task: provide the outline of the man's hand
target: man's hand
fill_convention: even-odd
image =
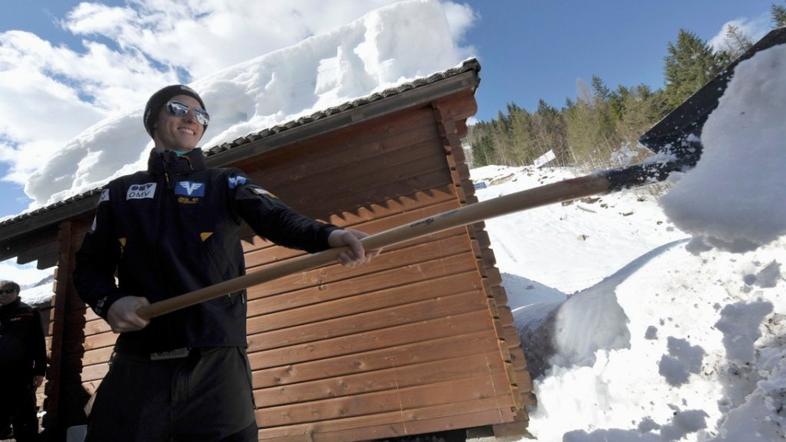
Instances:
[[[126,296],[119,299],[112,304],[107,315],[107,321],[114,332],[119,333],[140,330],[148,325],[149,321],[141,317],[137,314],[137,310],[144,306],[150,305],[149,301],[144,297]]]
[[[368,235],[366,233],[353,229],[338,229],[330,233],[328,240],[329,245],[334,248],[341,247],[349,247],[349,250],[341,252],[338,257],[338,261],[343,265],[351,268],[357,265],[368,263],[371,259],[379,254],[381,250],[376,250],[366,251],[363,246],[360,240]]]

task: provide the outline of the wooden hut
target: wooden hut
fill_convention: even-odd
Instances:
[[[354,270],[333,265],[275,280],[249,289],[248,340],[260,434],[262,440],[367,440],[474,427],[492,427],[499,432],[524,431],[527,419],[525,406],[532,400],[530,378],[483,223],[451,230],[389,248],[369,265]],[[209,149],[209,165],[238,167],[300,212],[345,227],[353,227],[372,233],[476,201],[460,141],[467,131],[466,120],[476,112],[474,93],[479,83],[479,64],[473,59],[458,67]],[[105,374],[116,335],[76,295],[71,280],[74,253],[90,223],[98,197],[97,189],[33,212],[0,223],[0,258],[16,257],[19,264],[36,260],[41,268],[57,265],[49,327],[50,365],[46,389],[46,430],[57,437],[69,426],[84,423],[84,404]],[[273,245],[249,233],[244,247],[248,272],[301,253]]]

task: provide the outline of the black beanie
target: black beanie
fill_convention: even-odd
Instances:
[[[163,88],[153,94],[147,102],[143,116],[143,122],[145,128],[151,137],[154,137],[154,126],[158,117],[161,108],[173,97],[179,95],[184,95],[189,96],[195,99],[199,102],[203,109],[207,110],[203,101],[196,91],[185,85],[171,85]]]

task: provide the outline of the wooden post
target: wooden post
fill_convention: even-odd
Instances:
[[[85,423],[85,415],[82,407],[89,397],[81,385],[81,354],[83,354],[84,330],[73,318],[83,310],[83,304],[76,296],[72,278],[74,267],[74,256],[77,246],[81,224],[76,224],[72,221],[64,221],[60,226],[58,234],[58,262],[55,275],[53,318],[51,328],[52,346],[47,376],[48,380],[46,389],[44,431],[47,440],[63,440],[68,426]]]
[[[58,264],[55,272],[53,306],[53,310],[50,334],[52,340],[50,357],[47,372],[46,398],[44,404],[46,414],[43,422],[44,430],[50,440],[57,440],[58,436],[63,434],[58,422],[59,416],[60,391],[63,354],[63,338],[65,323],[67,294],[71,281],[71,267],[69,263],[71,254],[71,221],[64,221],[60,226],[57,239],[58,243]]]

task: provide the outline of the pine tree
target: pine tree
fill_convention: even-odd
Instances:
[[[538,108],[533,115],[532,122],[533,132],[538,148],[539,156],[552,149],[556,158],[556,164],[563,165],[572,164],[572,159],[568,147],[566,128],[564,119],[562,113],[555,108],[546,103],[543,99],[539,99]]]
[[[492,159],[494,156],[494,148],[490,136],[485,135],[472,144],[472,154],[474,166],[478,167],[488,165],[493,163]]]
[[[773,22],[775,27],[781,27],[786,26],[786,6],[771,4],[771,13]]]
[[[611,93],[603,80],[597,75],[593,75],[591,81],[594,97],[604,101],[608,99]]]
[[[494,159],[495,164],[499,164],[511,166],[517,165],[516,153],[513,148],[510,138],[510,122],[508,117],[499,110],[496,120],[492,122],[492,130],[491,137],[496,155]]]
[[[665,69],[666,85],[665,92],[668,105],[672,108],[676,107],[705,84],[717,74],[723,66],[722,61],[703,40],[691,32],[681,29],[678,34],[677,43],[668,43],[668,54],[665,60]]]
[[[469,127],[468,137],[471,147],[473,167],[478,167],[497,163],[496,152],[493,142],[492,131],[492,127],[493,123],[479,122]]]
[[[510,141],[516,165],[525,165],[531,163],[533,159],[537,157],[536,147],[533,145],[532,124],[532,116],[525,110],[510,102],[508,109],[510,128]]]
[[[724,42],[724,47],[718,55],[723,63],[725,65],[742,55],[742,54],[753,46],[753,42],[740,28],[733,24],[729,24],[726,30]]]
[[[638,138],[662,116],[659,110],[660,106],[659,96],[659,92],[652,92],[648,86],[642,84],[633,88],[627,89],[628,93],[624,95],[623,104],[624,109],[621,120],[619,122],[618,129],[621,139],[621,146],[629,149],[635,149],[638,145]]]
[[[629,89],[624,86],[620,85],[615,91],[609,93],[608,103],[611,110],[616,120],[622,120],[624,116],[625,108],[625,102],[628,98],[631,93]]]

